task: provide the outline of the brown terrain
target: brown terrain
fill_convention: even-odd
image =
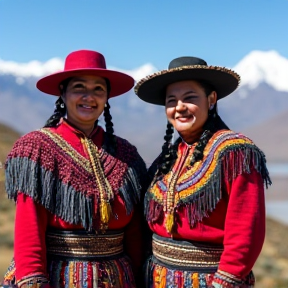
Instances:
[[[265,152],[268,163],[271,162],[283,163],[288,163],[288,110],[271,119],[259,125],[254,126],[244,131],[244,134],[251,138],[261,149]]]
[[[288,246],[287,242],[288,236],[288,226],[267,217],[266,222],[267,227],[266,232],[266,239],[261,253],[253,269],[257,280],[256,288],[288,288]],[[7,199],[4,186],[4,165],[5,159],[14,142],[20,135],[8,127],[0,124],[0,282],[13,255],[13,227],[15,207],[14,203]],[[275,162],[284,158],[287,164],[288,158],[282,157],[278,158],[279,148],[273,150],[270,154],[271,142],[269,146],[266,138],[263,143],[259,140],[262,138],[260,131],[265,135],[265,130],[258,130],[259,137],[251,131],[250,137],[264,150],[269,159]],[[280,178],[276,183],[276,188],[267,193],[267,199],[276,196],[273,192],[277,190],[277,197],[287,200],[287,195],[288,179]],[[273,140],[277,132],[270,126],[271,132],[268,140]],[[288,134],[286,131],[286,143],[288,143]],[[282,133],[279,133],[280,139],[284,138]],[[287,123],[288,116],[287,114],[284,123]],[[284,150],[280,153],[285,152],[285,145],[282,146]]]

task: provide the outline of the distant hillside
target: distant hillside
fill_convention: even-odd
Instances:
[[[264,151],[269,162],[288,162],[288,109],[286,111],[258,125],[251,127],[245,131],[244,129],[244,134],[248,136]]]

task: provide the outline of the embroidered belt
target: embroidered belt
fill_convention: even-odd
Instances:
[[[169,238],[165,238],[155,234],[153,234],[153,239],[152,244],[153,254],[154,258],[159,261],[165,265],[171,266],[175,268],[179,268],[185,270],[196,270],[210,268],[216,271],[223,251],[223,245],[210,245],[206,243],[197,242],[193,242],[174,240]]]
[[[52,230],[46,232],[46,241],[47,251],[48,257],[54,258],[58,256],[61,258],[68,258],[79,259],[83,260],[87,257],[87,260],[97,258],[116,258],[123,253],[123,244],[124,232],[120,231],[108,231],[104,234],[96,234],[91,232],[81,231],[70,231]]]

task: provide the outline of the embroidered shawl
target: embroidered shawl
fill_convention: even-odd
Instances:
[[[203,160],[196,162],[192,167],[190,164],[193,149],[187,146],[186,155],[182,156],[179,148],[176,162],[170,171],[165,175],[153,181],[145,196],[145,213],[147,221],[156,222],[163,218],[163,213],[167,212],[167,216],[174,218],[178,207],[184,205],[186,209],[190,225],[192,228],[196,222],[202,221],[203,217],[208,217],[208,213],[213,211],[219,201],[222,197],[224,181],[232,181],[239,175],[245,173],[249,173],[254,169],[261,174],[266,186],[271,183],[266,165],[265,155],[250,139],[243,135],[234,132],[230,130],[220,130],[213,135],[205,147]],[[171,231],[174,220],[165,220],[173,222],[171,223],[165,223],[166,229]],[[157,169],[157,158],[149,170],[152,171]],[[169,192],[172,186],[172,196],[169,196]]]
[[[19,191],[33,198],[33,200],[42,205],[52,213],[67,222],[74,224],[80,224],[86,229],[92,230],[93,219],[99,217],[99,189],[90,160],[83,156],[77,151],[59,135],[48,128],[44,128],[25,135],[18,140],[9,154],[5,165],[6,181],[6,190],[10,199],[17,199],[17,194]],[[139,155],[135,147],[125,140],[116,136],[116,155],[113,156],[107,153],[103,148],[99,148],[99,155],[101,164],[105,175],[113,191],[114,195],[119,194],[124,199],[127,215],[132,212],[134,204],[139,202],[141,190],[141,187],[145,181],[146,169],[145,163]]]

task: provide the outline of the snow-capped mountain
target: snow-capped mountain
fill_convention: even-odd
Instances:
[[[242,130],[271,119],[280,113],[288,109],[288,60],[274,51],[253,51],[246,56],[233,68],[241,77],[241,85],[236,91],[219,102],[219,113],[227,124],[234,130]],[[63,69],[64,61],[58,58],[54,58],[46,62],[33,61],[28,63],[22,63],[0,60],[0,121],[23,133],[33,130],[42,126],[52,113],[56,98],[39,92],[35,87],[36,81],[41,77]],[[136,145],[148,163],[157,155],[161,147],[165,130],[166,120],[163,107],[148,104],[140,101],[132,90],[123,96],[111,99],[112,115],[116,133],[129,140]],[[124,72],[132,76],[136,81],[157,70],[153,65],[148,63],[138,68],[128,71],[109,66],[107,68]]]
[[[288,60],[275,51],[270,51],[266,52],[260,51],[252,51],[246,56],[233,68],[241,77],[241,87],[247,86],[248,88],[253,89],[257,88],[261,83],[266,83],[277,91],[288,92]]]

